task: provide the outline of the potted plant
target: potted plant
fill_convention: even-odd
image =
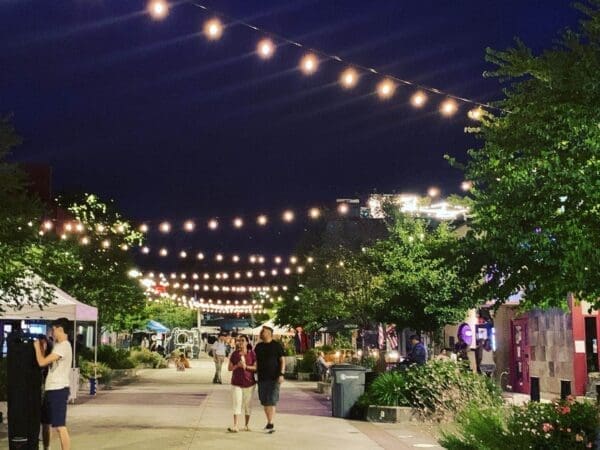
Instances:
[[[312,377],[316,375],[315,370],[317,358],[315,350],[309,350],[302,355],[302,358],[297,360],[297,365],[298,381],[310,381]]]

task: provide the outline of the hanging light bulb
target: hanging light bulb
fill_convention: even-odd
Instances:
[[[187,258],[187,252],[183,251],[181,251],[179,255],[181,259],[182,258]]]
[[[321,216],[321,212],[319,208],[314,207],[309,210],[309,217],[312,219],[317,219]]]
[[[215,256],[215,260],[218,262],[222,262],[223,260],[223,256],[222,254],[218,254]]]
[[[293,221],[295,216],[294,215],[293,211],[289,210],[288,210],[283,213],[282,218],[284,221],[289,223]]]
[[[184,223],[184,230],[188,232],[192,232],[195,228],[195,224],[193,221],[189,220]]]
[[[111,244],[110,241],[111,240],[104,240],[101,242],[101,246],[105,249],[109,248]]]
[[[383,99],[387,99],[391,97],[394,93],[396,87],[394,83],[390,80],[386,79],[382,81],[377,85],[377,92],[380,98]]]
[[[149,254],[150,250],[149,247],[145,246],[143,248],[142,246],[141,252],[144,254]]]
[[[275,50],[275,46],[271,40],[267,38],[260,40],[257,46],[257,52],[261,58],[266,59],[267,59],[273,56]]]
[[[452,99],[448,99],[444,101],[443,101],[440,106],[440,110],[441,114],[447,117],[449,117],[456,113],[458,109],[458,106],[456,102]]]
[[[152,18],[159,20],[165,18],[168,13],[169,7],[167,3],[163,0],[154,0],[148,3],[147,9]]]
[[[222,36],[223,30],[223,26],[220,20],[216,18],[207,21],[204,25],[204,33],[206,37],[210,40],[218,40]]]
[[[314,54],[310,53],[304,56],[301,60],[300,65],[302,72],[307,75],[311,75],[317,70],[318,66],[318,59]]]
[[[282,258],[278,256],[274,258],[274,260],[275,264],[281,264],[282,260]]]
[[[82,245],[88,245],[90,243],[90,239],[88,237],[84,236],[85,237],[82,237],[80,241]]]
[[[204,254],[202,252],[198,252],[200,253],[197,253],[196,258],[199,260],[203,260],[204,258]]]
[[[159,227],[159,230],[163,233],[169,233],[171,229],[171,226],[169,222],[162,222]]]
[[[159,252],[159,255],[162,257],[166,257],[168,254],[168,250],[165,248],[161,248]]]
[[[240,261],[240,257],[237,255],[233,255],[232,257],[232,261],[235,263],[239,262]]]
[[[268,219],[266,215],[260,215],[259,217],[258,215],[257,221],[258,225],[263,226],[264,226],[268,223]]]
[[[215,219],[211,219],[208,223],[208,225],[209,229],[214,230],[216,230],[218,227],[218,221]]]
[[[239,218],[235,218],[233,222],[234,227],[239,229],[240,228],[243,226],[243,221],[242,219],[238,217]]]
[[[43,223],[43,228],[46,230],[51,230],[53,227],[53,223],[50,221],[48,220]]]
[[[149,230],[149,228],[147,224],[141,224],[139,227],[139,231],[143,233],[147,233]]]
[[[341,203],[338,207],[338,211],[340,215],[345,215],[349,213],[349,205],[346,203]]]
[[[411,103],[413,106],[418,108],[424,106],[427,100],[427,97],[424,92],[421,91],[417,91],[411,98]]]
[[[473,183],[470,181],[463,181],[461,184],[461,189],[466,192],[466,191],[470,191],[473,187]]]
[[[352,68],[348,68],[341,73],[340,82],[344,88],[349,89],[355,87],[358,81],[358,74],[356,70]]]
[[[428,196],[434,198],[439,196],[441,192],[439,188],[435,187],[430,187],[428,190]]]

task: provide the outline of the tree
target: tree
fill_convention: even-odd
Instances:
[[[464,255],[463,242],[454,228],[447,223],[433,224],[426,220],[389,211],[389,237],[379,241],[371,248],[367,249],[367,255],[372,260],[376,273],[380,274],[382,281],[378,297],[389,299],[385,302],[380,302],[376,310],[376,319],[382,322],[395,323],[400,329],[405,327],[425,332],[437,332],[446,324],[457,323],[463,319],[467,310],[475,305],[473,297],[474,278],[466,276],[468,265],[467,259]]]
[[[162,324],[171,329],[176,327],[189,329],[197,325],[197,312],[190,309],[179,305],[171,301],[160,301],[156,302],[149,302],[138,312],[131,314],[123,314],[120,320],[124,325],[122,329],[130,331],[146,329],[147,321],[154,320]]]
[[[505,90],[506,98],[496,105],[506,112],[496,116],[485,113],[480,127],[471,129],[483,142],[482,148],[469,150],[470,158],[465,167],[466,178],[474,183],[472,229],[469,238],[477,250],[486,281],[482,286],[479,298],[505,300],[509,295],[522,291],[529,306],[563,306],[569,292],[598,306],[600,295],[600,252],[597,245],[600,239],[600,87],[600,0],[594,0],[576,5],[585,17],[576,31],[565,30],[553,48],[536,55],[518,39],[514,48],[503,51],[487,50],[487,59],[498,67],[487,75],[513,83]]]
[[[283,302],[279,304],[276,320],[280,325],[301,325],[310,331],[314,331],[328,322],[338,319],[352,322],[364,327],[372,323],[378,302],[377,294],[382,280],[371,269],[369,260],[363,252],[355,252],[342,247],[335,249],[324,247],[313,253],[318,264],[308,267],[303,275],[298,277],[298,282],[283,296]]]

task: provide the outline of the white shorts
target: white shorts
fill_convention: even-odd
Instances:
[[[232,388],[233,412],[234,415],[241,415],[243,411],[244,415],[250,415],[251,411],[251,407],[252,397],[254,392],[255,386],[244,388],[237,386],[233,385]]]

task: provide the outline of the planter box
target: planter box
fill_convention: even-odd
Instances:
[[[312,374],[309,372],[298,372],[298,381],[310,381],[311,377]]]
[[[401,407],[379,406],[374,406],[372,405],[368,407],[367,416],[367,421],[371,422],[388,423],[397,423],[408,422],[416,419],[411,407]]]

